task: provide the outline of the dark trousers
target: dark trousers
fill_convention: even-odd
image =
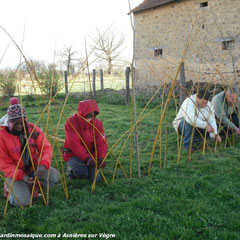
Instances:
[[[198,141],[202,139],[201,134],[200,136],[199,132],[201,133],[203,137],[205,137],[205,133],[206,129],[196,128],[195,126],[195,128],[184,120],[183,118],[182,121],[180,123],[178,130],[179,134],[183,135],[183,144],[184,148],[189,149],[192,135],[193,133],[193,142],[196,141]],[[207,137],[209,137],[209,135],[207,132]]]
[[[238,128],[239,128],[239,119],[237,113],[234,113],[229,116],[228,117],[231,122],[235,124],[234,125]],[[225,135],[228,134],[228,135],[232,135],[233,131],[226,127],[223,128],[224,131],[222,131]],[[219,129],[219,121],[217,121],[217,126]],[[221,122],[221,126],[225,126],[222,124]]]
[[[95,174],[95,168],[88,168],[85,162],[80,159],[76,157],[72,157],[68,160],[67,164],[71,169],[73,173],[73,175],[77,177],[78,178],[88,178],[92,184],[93,180],[94,182]],[[98,182],[100,179],[100,174],[98,174],[96,181]]]

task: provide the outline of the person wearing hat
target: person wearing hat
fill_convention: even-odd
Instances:
[[[63,157],[67,164],[68,168],[68,175],[73,178],[88,178],[92,183],[95,178],[95,172],[97,168],[106,168],[106,163],[105,159],[107,151],[107,141],[104,133],[104,129],[101,121],[95,117],[99,114],[99,108],[95,100],[89,99],[90,100],[80,101],[78,105],[78,113],[75,114],[68,118],[65,124],[65,141],[63,149]],[[100,175],[97,175],[96,181],[100,181]]]
[[[49,186],[51,186],[58,182],[60,178],[58,171],[55,169],[50,167],[52,158],[52,148],[48,140],[42,130],[33,124],[28,122],[25,109],[19,103],[18,98],[11,98],[7,116],[9,125],[0,127],[0,171],[4,173],[7,184],[5,182],[5,197],[13,180],[12,190],[10,192],[9,201],[12,206],[27,206],[30,204],[31,196],[31,187],[34,182],[34,178],[38,177],[43,187],[47,186],[49,180]],[[48,173],[50,169],[49,179],[48,178]]]

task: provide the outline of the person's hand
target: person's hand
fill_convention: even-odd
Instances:
[[[209,125],[208,124],[206,128],[207,132],[213,132],[213,128]]]
[[[98,169],[100,167],[101,168],[105,168],[106,166],[106,161],[103,162],[103,159],[105,158],[98,158],[98,162],[97,160]]]
[[[41,177],[41,176],[44,172],[46,169],[47,168],[43,165],[39,165],[37,168],[36,173],[35,171],[35,176]]]
[[[236,127],[234,129],[237,134],[240,135],[240,129]]]
[[[216,134],[215,135],[214,133],[212,138],[218,140],[216,141],[221,142],[222,141],[220,136]]]
[[[218,134],[216,137],[216,139],[218,142],[222,142],[221,138]]]
[[[34,178],[30,177],[26,175],[23,177],[23,182],[27,183],[29,185],[33,185],[34,181]]]
[[[86,160],[86,164],[88,168],[95,168],[95,161],[90,157]]]

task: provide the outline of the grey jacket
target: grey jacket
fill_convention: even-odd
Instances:
[[[213,97],[212,102],[217,120],[219,124],[219,125],[223,125],[226,127],[230,127],[228,128],[232,130],[236,127],[235,124],[230,121],[229,116],[234,112],[238,114],[239,105],[239,101],[233,106],[228,105],[226,98],[226,96],[224,90]]]

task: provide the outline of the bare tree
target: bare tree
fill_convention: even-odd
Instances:
[[[65,45],[64,48],[60,54],[63,65],[66,67],[68,75],[71,73],[73,74],[75,73],[75,69],[76,61],[80,60],[76,58],[75,58],[78,53],[77,51],[73,50],[73,49],[72,45],[68,46]]]
[[[97,57],[105,61],[107,61],[108,67],[108,73],[111,74],[113,68],[114,62],[118,61],[120,57],[121,49],[122,46],[125,40],[123,34],[119,37],[116,35],[114,31],[110,31],[104,32],[97,29],[97,36],[91,39],[94,41],[95,47],[95,53]]]

